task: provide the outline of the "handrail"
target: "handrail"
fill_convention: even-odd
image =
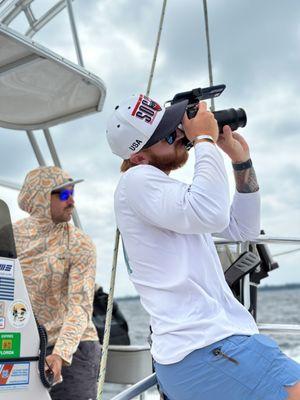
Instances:
[[[120,393],[116,396],[111,399],[113,400],[130,400],[137,396],[141,395],[144,392],[155,385],[157,382],[156,374],[154,373],[127,389]],[[300,335],[300,325],[290,324],[269,324],[259,323],[257,325],[260,333],[277,334],[281,334]]]
[[[153,374],[145,378],[116,396],[111,399],[114,400],[130,400],[146,391],[147,390],[157,384],[157,382],[156,373],[153,373]]]
[[[251,240],[250,243],[255,244],[295,244],[299,245],[300,243],[300,238],[294,237],[278,237],[272,236],[262,235],[260,236],[259,236],[255,239]],[[240,241],[223,239],[219,238],[214,238],[214,243],[218,245],[238,244],[243,242]]]

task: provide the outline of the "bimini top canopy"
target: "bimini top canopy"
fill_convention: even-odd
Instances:
[[[13,129],[28,130],[42,129],[86,115],[90,113],[102,110],[106,92],[105,84],[100,79],[83,68],[65,59],[0,23],[0,126]]]

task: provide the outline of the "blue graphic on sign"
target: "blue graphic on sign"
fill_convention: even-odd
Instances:
[[[14,278],[8,278],[0,277],[0,300],[14,300],[14,287],[15,285]]]
[[[14,265],[13,263],[5,262],[1,260],[0,263],[0,300],[7,300],[9,301],[14,300],[14,288],[15,284],[14,275]]]

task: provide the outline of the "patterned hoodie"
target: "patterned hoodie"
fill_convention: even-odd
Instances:
[[[28,173],[18,198],[20,208],[31,215],[27,218],[14,223],[14,232],[17,252],[35,315],[41,325],[45,326],[48,336],[49,345],[54,345],[53,353],[60,355],[66,364],[70,364],[80,341],[99,340],[91,318],[94,292],[96,260],[96,253],[95,248],[90,238],[80,230],[67,222],[55,224],[51,218],[51,191],[56,187],[70,180],[70,176],[58,167],[40,167]]]

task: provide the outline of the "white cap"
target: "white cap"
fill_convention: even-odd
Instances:
[[[107,124],[107,139],[113,153],[119,156],[123,159],[129,159],[131,154],[136,153],[142,149],[149,147],[154,144],[163,139],[173,132],[182,120],[188,101],[186,100],[177,103],[166,108],[162,107],[155,101],[144,95],[134,95],[120,103],[115,109]]]

